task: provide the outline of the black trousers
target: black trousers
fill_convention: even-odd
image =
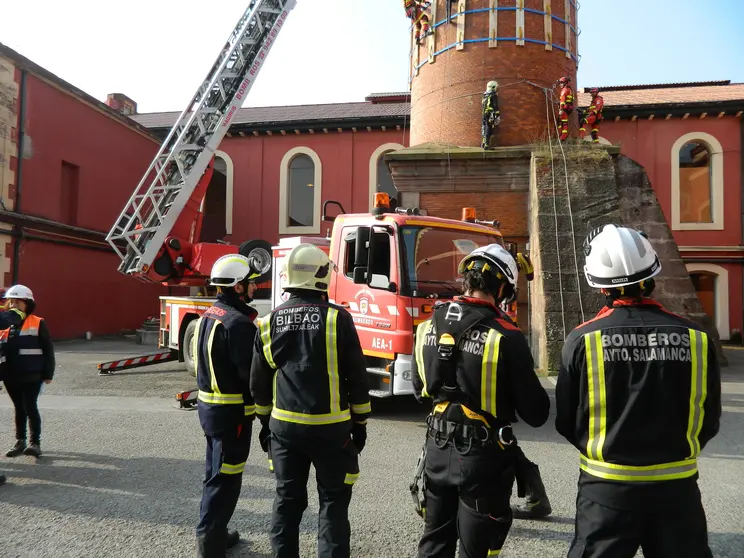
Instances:
[[[617,510],[597,503],[584,496],[580,487],[576,507],[575,536],[568,554],[568,558],[633,558],[640,546],[645,558],[713,558],[708,543],[706,518],[698,489],[665,509],[657,509],[650,512]]]
[[[27,436],[27,422],[30,427],[30,443],[35,444],[40,444],[41,428],[41,418],[38,407],[38,399],[43,381],[35,382],[19,383],[6,381],[5,386],[14,406],[15,412],[15,418],[16,440],[26,440]]]
[[[299,526],[304,512],[308,504],[307,485],[311,463],[315,467],[320,508],[318,515],[318,558],[350,558],[350,526],[348,518],[348,510],[352,494],[352,488],[359,475],[358,452],[348,434],[331,439],[309,436],[292,440],[273,433],[270,441],[271,457],[277,482],[270,533],[271,543],[275,558],[299,558]]]
[[[424,533],[419,543],[419,558],[454,558],[459,537],[461,558],[484,558],[495,555],[503,546],[512,522],[510,499],[514,476],[510,454],[496,446],[473,448],[463,456],[451,443],[440,449],[430,436],[427,441],[427,455],[424,473],[426,482],[425,495],[427,500]],[[458,443],[458,450],[463,450]]]
[[[200,511],[200,520],[196,529],[196,536],[207,540],[205,545],[210,551],[210,555],[219,556],[224,555],[228,524],[233,514],[240,495],[243,473],[250,448],[252,428],[252,422],[247,421],[238,427],[218,435],[206,435],[206,467]]]

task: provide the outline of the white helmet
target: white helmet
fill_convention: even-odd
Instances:
[[[660,272],[661,266],[658,256],[643,232],[610,224],[597,228],[588,235],[584,242],[584,251],[586,258],[584,269],[586,279],[589,285],[596,288],[607,288],[629,286],[651,278]]]
[[[324,292],[328,291],[331,272],[338,270],[326,253],[315,245],[304,243],[294,247],[288,255],[285,262],[286,282],[284,289],[306,289]]]
[[[475,269],[483,272],[494,271],[498,279],[505,280],[516,289],[518,277],[518,269],[517,264],[513,256],[503,246],[494,243],[483,247],[479,247],[474,250],[460,262],[458,269],[458,273],[463,274],[469,270]],[[483,265],[478,266],[478,262],[483,262]],[[496,268],[491,270],[491,265]]]
[[[247,278],[252,279],[260,275],[256,268],[247,257],[237,254],[229,254],[219,258],[213,265],[210,276],[210,283],[212,286],[225,287],[232,287],[236,285]]]
[[[19,284],[10,287],[5,293],[4,298],[7,299],[15,299],[30,300],[34,301],[34,297],[32,291],[28,287]]]
[[[498,87],[498,85],[499,85],[497,81],[489,81],[487,84],[487,92],[495,91]]]

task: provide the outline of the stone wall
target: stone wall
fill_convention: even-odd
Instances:
[[[592,318],[603,306],[604,297],[586,284],[583,274],[583,239],[593,228],[610,223],[637,228],[646,232],[661,260],[662,272],[656,279],[656,288],[653,297],[671,311],[689,317],[702,326],[715,340],[721,362],[725,361],[714,325],[704,313],[670,230],[643,167],[631,159],[617,153],[617,148],[584,144],[567,144],[565,148],[565,160],[559,147],[554,145],[552,157],[547,146],[534,151],[531,163],[530,223],[531,255],[536,272],[531,295],[532,346],[537,365],[543,372],[557,371],[564,336],[584,320]]]

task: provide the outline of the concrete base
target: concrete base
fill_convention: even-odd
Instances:
[[[159,339],[159,331],[153,330],[138,329],[136,332],[136,343],[139,345],[152,345],[157,346]]]

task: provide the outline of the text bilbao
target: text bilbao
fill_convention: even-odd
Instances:
[[[692,362],[692,354],[689,332],[685,331],[679,333],[675,332],[667,333],[602,333],[601,340],[604,356],[604,361],[644,361],[659,360]]]
[[[319,330],[322,321],[322,317],[319,306],[307,306],[294,306],[275,310],[273,321],[276,333],[280,333],[288,331],[300,331]]]
[[[474,326],[462,336],[458,344],[458,350],[478,356],[483,356],[485,346],[490,329],[486,328],[481,328],[478,326]],[[424,346],[435,346],[437,337],[433,323],[429,332],[426,336],[424,342]]]

